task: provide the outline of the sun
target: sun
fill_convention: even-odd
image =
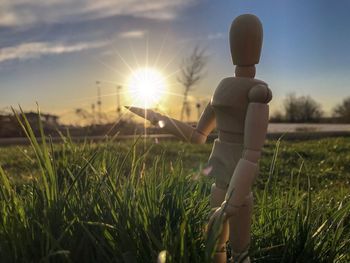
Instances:
[[[128,87],[130,95],[133,101],[133,106],[140,106],[145,108],[149,108],[155,106],[160,100],[163,96],[165,92],[165,80],[162,74],[157,70],[153,68],[140,68],[133,72],[129,79],[128,83]]]

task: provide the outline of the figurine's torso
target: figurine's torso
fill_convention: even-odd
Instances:
[[[229,141],[239,143],[243,143],[244,126],[246,114],[249,102],[249,93],[253,87],[260,86],[264,86],[268,89],[266,83],[260,80],[251,78],[230,77],[222,80],[216,89],[211,100],[211,105],[215,113],[216,119],[216,126],[219,133],[219,139],[223,139],[223,141]],[[233,139],[228,138],[232,135]]]

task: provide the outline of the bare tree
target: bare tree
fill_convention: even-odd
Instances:
[[[188,101],[188,96],[189,92],[193,90],[195,85],[203,78],[205,72],[203,72],[207,62],[207,57],[205,54],[205,49],[200,49],[197,45],[193,50],[192,54],[188,57],[183,59],[180,73],[178,77],[178,82],[183,85],[184,89],[183,98],[183,102],[181,112],[181,120],[185,119],[184,118],[184,114],[186,113],[188,119],[191,111]]]
[[[278,110],[274,112],[270,117],[270,122],[275,123],[279,123],[284,122],[284,117],[281,111]]]
[[[299,112],[297,100],[295,94],[290,94],[284,99],[284,103],[285,119],[289,122],[297,122],[298,117],[299,113],[297,112]]]
[[[79,120],[77,121],[77,125],[86,124],[86,123],[90,123],[94,116],[89,112],[86,110],[82,108],[76,108],[75,110],[75,114],[76,114]]]
[[[333,110],[333,113],[334,117],[338,117],[339,118],[343,121],[348,122],[350,122],[350,97],[348,97],[344,99],[342,103],[338,104]]]
[[[323,112],[321,108],[321,105],[309,96],[303,96],[299,98],[300,102],[300,108],[301,112],[300,117],[301,122],[319,122],[323,115]]]
[[[285,117],[286,121],[291,122],[318,122],[323,115],[321,107],[322,106],[309,96],[296,97],[295,94],[289,94],[284,101]]]

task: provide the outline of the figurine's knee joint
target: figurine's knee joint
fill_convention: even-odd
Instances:
[[[226,249],[226,242],[224,243],[218,243],[216,246],[216,250],[215,248],[216,253],[224,253],[225,251],[225,254],[227,250]]]
[[[212,184],[211,191],[213,193],[221,194],[226,193],[227,189],[228,186],[224,183],[219,183],[217,179],[216,182]]]
[[[216,178],[215,183],[216,184],[214,184],[216,188],[220,189],[220,190],[225,192],[225,194],[228,188],[228,185],[226,181],[224,180],[219,179],[221,178]]]
[[[253,183],[255,179],[257,168],[257,164],[248,160],[244,159],[240,159],[232,177],[225,199],[233,206],[242,204],[247,196],[251,193],[251,188]]]
[[[253,205],[253,195],[251,191],[250,193],[241,199],[240,203],[236,203],[232,202],[233,201],[229,199],[223,202],[221,207],[225,210],[225,212],[228,216],[229,217],[233,216],[239,213],[239,211],[241,208],[252,207]]]
[[[257,163],[261,156],[261,152],[260,150],[246,149],[245,149],[243,153],[243,157],[244,159],[254,163]]]
[[[203,144],[205,143],[207,139],[207,135],[197,130],[194,130],[192,133],[190,140],[191,143],[198,144]]]
[[[238,252],[232,251],[232,258],[230,262],[235,262],[250,263],[250,259],[248,253],[248,249],[244,250],[246,251]]]
[[[220,207],[220,206],[222,203],[224,201],[227,189],[227,187],[225,188],[218,187],[216,183],[214,183],[211,188],[210,205],[213,208]]]

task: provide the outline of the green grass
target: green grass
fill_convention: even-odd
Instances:
[[[214,244],[206,239],[204,232],[209,212],[208,200],[212,179],[199,174],[210,153],[211,145],[192,145],[176,142],[164,142],[158,143],[141,141],[118,143],[111,140],[98,144],[89,143],[75,144],[67,138],[63,144],[38,144],[34,137],[28,124],[21,120],[33,146],[0,148],[0,210],[0,262],[157,262],[160,253],[166,256],[166,262],[209,262],[213,253]],[[350,262],[350,188],[349,184],[350,168],[350,139],[339,138],[318,141],[300,142],[269,141],[265,147],[260,165],[261,172],[255,187],[255,208],[250,256],[256,262]]]

